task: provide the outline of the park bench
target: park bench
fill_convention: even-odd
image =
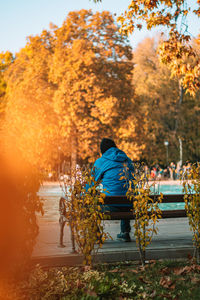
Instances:
[[[129,204],[130,206],[130,200],[125,196],[107,196],[104,201],[104,204],[107,205],[115,204],[122,205]],[[130,219],[131,220],[135,218],[134,213],[130,211],[124,211],[122,212],[109,212],[110,218],[112,220]],[[162,210],[162,218],[171,218],[186,217],[186,213],[185,209],[181,210],[177,210]],[[163,195],[163,198],[162,203],[171,203],[184,202],[184,196],[183,194],[173,195],[175,194],[169,195]],[[151,198],[156,200],[156,198],[160,195],[152,195]]]
[[[59,221],[60,225],[60,235],[59,246],[61,247],[65,247],[63,243],[64,228],[66,221],[67,221],[65,216],[66,214],[66,209],[65,204],[66,198],[62,197],[60,199],[59,205],[60,217]],[[135,217],[133,212],[127,210],[127,211],[123,209],[123,211],[119,212],[108,212],[109,218],[109,220],[118,220],[125,219],[134,220]],[[120,205],[130,204],[130,200],[125,196],[107,196],[104,200],[104,205],[115,205],[113,204]],[[162,218],[176,218],[187,217],[185,209],[169,210],[162,210],[161,208],[162,212]],[[167,203],[165,204],[174,203],[179,203],[184,202],[184,195],[182,194],[170,194],[168,195],[163,195],[163,198],[162,203]],[[75,252],[75,247],[74,238],[71,230],[72,252]],[[151,195],[152,199],[156,200],[156,198],[160,195]]]

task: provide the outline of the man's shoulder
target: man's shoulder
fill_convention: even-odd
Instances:
[[[94,166],[98,165],[102,160],[102,157],[98,157],[100,158],[96,159],[96,162],[95,160]]]
[[[93,166],[93,168],[98,169],[102,166],[103,162],[103,161],[102,157],[99,157],[95,162]]]

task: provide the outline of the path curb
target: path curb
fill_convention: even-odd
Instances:
[[[78,254],[69,254],[67,255],[43,256],[33,257],[31,261],[33,265],[39,264],[44,267],[52,267],[71,266],[75,266],[83,264],[83,257]],[[181,259],[179,258],[185,259],[189,256],[193,255],[194,249],[193,247],[185,247],[183,248],[177,248],[155,249],[150,249],[146,251],[146,260],[171,259]],[[140,259],[138,251],[134,250],[126,251],[109,252],[99,253],[93,258],[95,263],[112,263],[130,261],[137,261]]]

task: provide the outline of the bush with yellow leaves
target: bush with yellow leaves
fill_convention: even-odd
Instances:
[[[135,164],[135,170],[134,179],[129,181],[129,187],[127,193],[127,198],[129,198],[133,205],[133,213],[135,217],[134,228],[134,234],[136,238],[136,243],[138,247],[141,261],[141,262],[144,267],[146,256],[146,247],[150,244],[152,240],[153,234],[157,234],[157,229],[156,225],[160,217],[161,219],[161,211],[158,205],[162,202],[163,196],[161,192],[159,196],[151,197],[152,193],[149,182],[147,176],[144,171],[143,165]]]
[[[191,165],[190,170],[189,168],[187,172],[181,174],[184,195],[185,207],[186,211],[189,221],[190,228],[193,233],[193,241],[195,249],[194,256],[196,258],[198,265],[200,262],[200,164],[198,161],[198,163]]]
[[[62,186],[69,201],[66,201],[66,207],[67,209],[66,218],[70,226],[77,246],[79,251],[83,256],[84,260],[84,264],[88,265],[92,265],[92,255],[95,255],[102,246],[106,239],[110,238],[109,234],[104,232],[104,227],[102,221],[107,218],[101,207],[104,203],[105,194],[100,191],[99,186],[99,182],[95,182],[94,176],[92,176],[91,170],[87,168],[79,168],[72,171],[71,175],[69,179],[63,181]]]

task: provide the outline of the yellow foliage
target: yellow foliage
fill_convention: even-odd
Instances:
[[[72,174],[72,178],[68,180],[66,179],[61,185],[66,194],[66,198],[70,201],[66,201],[67,213],[67,220],[72,229],[76,243],[80,252],[84,258],[84,264],[92,265],[92,254],[95,255],[102,246],[106,239],[110,238],[109,234],[104,232],[104,228],[102,222],[107,217],[102,211],[100,204],[104,204],[105,194],[98,192],[98,187],[99,183],[95,181],[93,176],[91,176],[91,170],[85,168],[77,172],[77,170],[73,170]],[[86,184],[89,184],[90,188],[86,189]],[[67,189],[70,185],[70,190]]]
[[[132,57],[132,50],[126,37],[122,37],[110,12],[94,13],[90,10],[81,10],[74,12],[70,12],[61,27],[51,26],[50,30],[44,30],[41,34],[29,37],[26,45],[16,56],[14,61],[6,72],[6,81],[8,85],[7,99],[11,104],[17,101],[20,116],[26,113],[24,107],[30,106],[33,111],[33,115],[38,113],[37,122],[44,125],[44,129],[38,127],[40,137],[48,146],[47,154],[55,164],[59,162],[58,146],[63,157],[71,157],[75,162],[78,155],[80,159],[88,159],[93,160],[99,151],[98,142],[103,136],[115,136],[120,127],[132,113],[132,110],[128,109],[130,101],[133,97],[131,77],[131,72],[133,68]],[[2,59],[0,55],[0,69],[2,66]],[[8,58],[5,54],[3,62]]]
[[[145,249],[151,242],[153,234],[157,233],[156,225],[158,220],[161,216],[161,210],[159,209],[159,205],[161,202],[163,197],[162,193],[157,199],[150,199],[151,192],[150,187],[148,183],[148,179],[145,174],[142,166],[137,165],[135,172],[135,177],[127,192],[127,196],[133,204],[133,212],[135,216],[135,220],[134,225],[135,232],[136,242],[138,246],[142,263],[143,265],[145,262]]]
[[[161,1],[157,0],[149,1],[131,0],[127,10],[118,19],[121,24],[121,32],[126,35],[132,33],[136,28],[141,30],[145,24],[148,30],[150,30],[155,27],[163,26],[169,30],[169,38],[161,44],[160,51],[160,58],[162,62],[169,66],[170,69],[173,76],[176,76],[182,80],[182,83],[187,92],[194,96],[200,86],[199,76],[196,72],[195,67],[199,68],[200,63],[198,58],[195,64],[191,64],[190,67],[193,76],[189,76],[190,70],[181,67],[186,62],[184,62],[187,57],[192,57],[195,59],[197,55],[188,42],[191,38],[186,28],[183,32],[183,26],[188,22],[182,19],[187,17],[189,11],[195,15],[200,16],[200,9],[194,9],[192,1],[186,5],[184,0],[166,1]],[[199,6],[198,0],[195,2]],[[180,22],[181,26],[178,25]]]
[[[197,261],[199,264],[200,260],[200,164],[199,162],[197,163],[192,165],[189,171],[185,173],[182,173],[182,178],[183,190],[185,194],[184,197],[185,203],[185,207],[189,221],[190,228],[193,233],[193,240],[195,248]]]

